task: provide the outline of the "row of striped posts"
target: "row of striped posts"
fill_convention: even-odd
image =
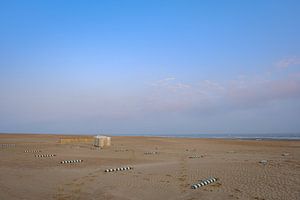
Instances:
[[[72,163],[80,163],[84,161],[82,160],[65,160],[60,162],[61,164]],[[35,155],[35,157],[53,157],[57,155],[54,154],[46,154],[42,155]]]
[[[82,160],[65,160],[60,162],[61,164],[72,163],[80,163],[84,161]]]
[[[42,155],[35,155],[35,157],[53,157],[57,155],[54,154],[46,154]]]
[[[119,171],[130,170],[134,168],[130,166],[126,167],[114,168],[107,169],[103,172],[110,172]]]
[[[214,182],[218,180],[218,178],[215,178],[214,177],[204,180],[202,180],[198,183],[197,184],[193,184],[191,187],[192,189],[196,189],[209,184]]]
[[[214,178],[205,179],[207,180],[202,180],[198,183],[191,186],[192,189],[196,189],[209,184],[217,181],[219,179],[212,177]],[[111,172],[128,170],[132,170],[134,168],[130,166],[127,167],[113,168],[112,168],[104,170],[106,172]],[[60,162],[61,164],[72,163],[80,163],[84,161],[82,160],[65,160]],[[50,157],[57,156],[54,154],[47,154],[43,155],[35,155],[35,157]],[[15,144],[1,144],[2,147],[15,147]],[[39,150],[25,150],[24,152],[28,153],[31,152],[42,152]],[[156,154],[159,152],[146,152],[143,154]],[[198,158],[201,156],[191,156],[188,158]]]
[[[206,180],[202,180],[198,183],[197,184],[193,184],[191,187],[192,189],[196,189],[209,184],[214,182],[218,180],[218,178],[213,178],[215,177],[207,179]],[[132,167],[121,167],[119,168],[113,168],[107,169],[103,172],[113,172],[117,171],[130,170],[134,168]]]

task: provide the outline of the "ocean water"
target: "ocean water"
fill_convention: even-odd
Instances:
[[[300,133],[287,133],[277,134],[279,133],[273,134],[268,133],[256,134],[240,134],[236,133],[228,134],[219,134],[221,133],[216,134],[210,133],[180,134],[157,134],[153,133],[155,134],[112,134],[112,136],[143,136],[168,137],[189,138],[213,138],[226,139],[230,139],[259,140],[300,140]]]

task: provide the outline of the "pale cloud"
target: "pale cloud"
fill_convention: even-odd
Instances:
[[[174,77],[168,77],[162,80],[160,81],[171,81],[177,79]]]
[[[287,68],[293,66],[300,65],[300,57],[294,56],[292,57],[288,57],[281,60],[276,63],[276,66],[280,68]]]
[[[162,86],[166,85],[170,82],[176,79],[175,77],[166,77],[166,78],[159,80],[158,80],[151,84],[154,86]]]
[[[260,110],[269,108],[270,112],[276,109],[280,109],[284,112],[286,107],[293,111],[286,112],[287,117],[289,112],[296,116],[297,109],[291,109],[295,103],[296,107],[300,105],[293,102],[300,102],[300,79],[299,72],[291,72],[279,70],[268,74],[264,73],[253,76],[242,75],[231,79],[220,81],[208,79],[189,82],[173,77],[167,77],[163,79],[155,81],[151,84],[146,84],[136,88],[129,88],[117,90],[106,90],[102,89],[94,90],[81,90],[67,91],[53,87],[46,90],[38,91],[31,89],[26,90],[22,88],[16,89],[3,87],[2,90],[4,95],[0,100],[0,111],[3,117],[0,120],[3,128],[12,126],[9,122],[24,123],[24,127],[30,124],[50,124],[59,125],[63,122],[79,125],[83,122],[90,125],[91,128],[104,127],[114,127],[116,123],[121,128],[152,127],[160,126],[173,128],[174,124],[189,124],[194,127],[198,127],[199,123],[209,128],[214,127],[215,122],[223,123],[222,127],[227,127],[226,120],[232,116],[232,121],[241,119],[254,112],[253,116],[261,114]],[[269,112],[265,112],[264,117],[268,117]],[[289,101],[294,103],[293,104],[285,103]],[[22,101],[18,100],[22,97]]]
[[[249,77],[245,76],[240,76],[235,79],[224,81],[205,80],[194,83],[187,84],[177,80],[174,78],[165,82],[159,81],[159,82],[164,84],[155,84],[149,90],[146,102],[149,102],[145,106],[150,110],[165,112],[193,112],[198,111],[201,116],[201,112],[207,113],[211,111],[215,112],[219,112],[223,110],[229,110],[250,109],[262,106],[275,101],[280,101],[293,98],[300,98],[300,77],[289,74],[277,79],[276,76],[265,75]]]
[[[174,77],[169,77],[156,81],[150,85],[156,87],[158,89],[166,89],[174,91],[184,89],[190,88],[191,86],[189,84],[176,81],[176,78]]]
[[[166,114],[175,113],[181,115],[196,115],[203,116],[209,114],[216,114],[238,110],[258,108],[275,101],[282,101],[288,99],[300,99],[300,76],[292,76],[289,74],[281,78],[260,76],[240,76],[235,79],[222,81],[210,80],[200,80],[196,82],[188,82],[171,77],[156,81],[153,84],[142,86],[140,90],[127,90],[127,92],[120,94],[116,92],[103,92],[93,93],[81,91],[79,96],[76,92],[72,93],[62,92],[58,94],[56,90],[52,92],[48,90],[44,94],[39,91],[39,96],[27,96],[28,92],[24,91],[22,103],[18,102],[16,97],[15,107],[18,111],[18,116],[30,119],[30,117],[41,120],[49,120],[69,118],[81,119],[94,117],[115,120],[124,120],[131,119],[158,114]],[[11,97],[6,101],[2,98],[0,101],[4,105],[12,105]],[[1,111],[8,114],[12,108],[3,106]],[[58,95],[59,99],[53,98]]]
[[[251,108],[264,105],[270,102],[283,100],[291,98],[300,98],[300,81],[295,79],[284,79],[280,80],[268,80],[256,83],[257,82],[248,82],[246,86],[242,88],[235,86],[228,87],[227,94],[223,97],[228,99],[228,100],[232,105],[232,107],[236,107]]]

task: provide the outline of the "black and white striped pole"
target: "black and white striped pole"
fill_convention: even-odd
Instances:
[[[3,148],[7,148],[14,147],[17,145],[15,144],[1,144],[2,149]]]
[[[54,154],[46,154],[42,155],[35,155],[35,157],[53,157],[57,155]]]
[[[39,150],[26,150],[23,152],[28,153],[37,153],[42,151]]]
[[[204,156],[189,156],[190,159],[201,158]]]
[[[130,170],[134,168],[129,166],[127,167],[113,168],[107,169],[103,172],[112,172],[119,171]]]
[[[206,180],[202,180],[198,183],[191,186],[192,189],[196,189],[209,184],[217,181],[219,179],[217,178],[213,178],[215,177],[207,179]]]
[[[144,153],[145,155],[158,154],[158,152],[154,151],[152,152],[146,152]]]
[[[74,163],[80,163],[84,161],[82,160],[65,160],[60,162],[61,164]]]

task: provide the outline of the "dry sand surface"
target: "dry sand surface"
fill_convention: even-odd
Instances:
[[[300,199],[300,141],[259,141],[208,139],[192,139],[148,137],[112,137],[112,147],[100,150],[93,148],[91,144],[84,143],[78,144],[59,144],[60,135],[22,135],[0,134],[0,200],[6,200],[15,199],[19,200],[50,199],[62,200],[73,199],[91,199],[111,200],[118,199],[122,200],[131,199],[139,200],[170,199],[186,200],[201,199],[252,199],[261,200],[265,199],[292,200]],[[191,189],[191,185],[209,177],[218,177],[219,181],[197,189]],[[133,170],[121,171],[107,173],[103,171],[108,168],[114,168],[132,165]],[[63,160],[75,160],[82,159],[82,163],[59,164]],[[55,154],[55,157],[35,157],[35,154]],[[42,150],[38,153],[25,153],[24,150]],[[266,165],[258,162],[262,160],[267,160]],[[16,146],[6,146],[2,144],[15,144]],[[147,152],[158,152],[151,154],[144,154]],[[193,155],[196,158],[188,158]]]

